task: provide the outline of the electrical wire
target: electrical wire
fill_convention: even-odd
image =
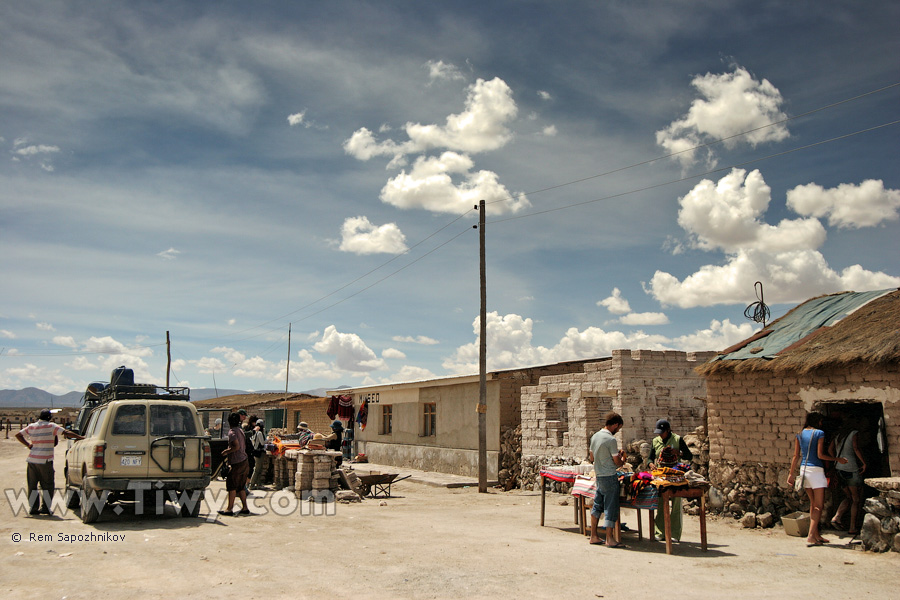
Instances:
[[[900,81],[836,102],[807,111],[787,118],[698,145],[684,150],[667,154],[590,176],[536,190],[513,195],[508,198],[486,201],[487,205],[503,202],[511,202],[526,196],[538,194],[614,174],[712,146],[768,128],[773,127],[870,96],[900,86]],[[470,209],[400,254],[329,293],[291,312],[260,324],[229,335],[239,335],[275,322],[279,322],[328,298],[349,287],[390,264],[474,211]],[[606,197],[509,218],[490,221],[496,223],[532,216],[610,199],[688,180],[780,155],[776,154],[724,168],[682,178],[661,184]],[[265,335],[279,328],[275,328],[242,338],[234,341],[244,341]],[[842,138],[835,138],[821,143],[826,143]],[[818,144],[814,144],[799,149],[811,147]],[[780,153],[785,154],[796,150]]]
[[[792,121],[878,93],[900,86],[900,81],[871,91],[798,114],[729,136],[720,138],[679,151],[670,153],[629,165],[617,168],[601,173],[537,190],[514,195],[509,198],[490,201],[488,204],[514,201],[526,196],[553,190],[607,176],[681,155],[717,145],[736,138]]]
[[[512,201],[523,196],[538,194],[628,170],[722,143],[729,140],[804,117],[900,86],[898,82],[837,102],[833,103],[755,128],[705,143],[677,152],[671,153],[590,176],[488,202],[486,204]],[[521,215],[492,220],[489,224],[497,224],[540,215],[603,201],[674,184],[774,158],[898,124],[900,119],[887,123],[776,153],[724,167],[612,195]],[[384,268],[473,212],[471,208],[401,253],[331,292],[293,311],[230,335],[239,335],[288,318],[344,290]],[[458,238],[468,231],[468,227],[453,237],[400,268],[352,294],[303,317],[299,321],[306,320],[346,301],[366,291],[417,263]],[[18,353],[4,356],[35,357],[70,356],[107,354],[112,355],[125,354],[132,350],[165,346],[165,343],[143,346],[139,346],[114,352],[102,351],[86,351],[63,353]],[[274,328],[254,335],[238,339],[233,341],[246,341],[281,329]]]
[[[767,322],[771,315],[769,307],[764,303],[763,286],[762,282],[756,281],[754,285],[758,301],[750,304],[744,311],[744,316],[750,320],[758,323],[762,323],[764,329]]]
[[[725,171],[782,156],[851,137],[883,128],[900,124],[900,119],[850,133],[784,151],[726,166],[648,186],[590,200],[570,204],[525,214],[512,216],[507,218],[491,220],[488,224],[496,224],[545,214],[621,197],[670,185]]]

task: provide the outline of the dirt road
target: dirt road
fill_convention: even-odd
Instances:
[[[0,511],[0,594],[4,597],[89,599],[120,598],[636,598],[691,594],[690,598],[894,598],[900,554],[871,555],[841,545],[842,538],[831,533],[832,547],[807,548],[802,539],[787,537],[782,530],[747,531],[731,520],[709,520],[709,552],[700,552],[698,519],[685,516],[684,542],[675,547],[675,555],[666,556],[664,545],[626,534],[627,550],[590,546],[574,527],[572,506],[558,506],[558,496],[550,495],[545,528],[539,525],[540,495],[532,492],[478,494],[476,489],[440,489],[406,481],[393,486],[394,498],[334,505],[333,515],[314,515],[290,505],[289,494],[257,493],[253,500],[256,516],[208,518],[206,505],[197,519],[181,518],[170,504],[163,515],[134,515],[131,507],[120,515],[106,511],[95,525],[83,525],[75,512],[41,517],[15,516],[9,501],[24,486],[26,449],[13,440],[0,437],[0,479],[6,497]],[[57,486],[63,486],[64,442],[57,450]],[[212,484],[209,497],[222,499],[222,483]],[[625,511],[626,522],[636,525],[632,511]]]

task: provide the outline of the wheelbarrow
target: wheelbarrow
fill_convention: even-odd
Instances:
[[[360,494],[364,497],[368,497],[377,498],[382,497],[386,498],[391,497],[391,485],[408,478],[412,475],[405,476],[398,479],[398,474],[393,474],[371,474],[358,476]]]

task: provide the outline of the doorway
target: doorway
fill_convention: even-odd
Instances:
[[[867,466],[861,478],[891,477],[891,473],[884,415],[883,404],[874,401],[829,402],[818,405],[817,410],[825,415],[824,429],[826,434],[826,443],[830,445],[838,434],[851,430],[857,430],[857,445]],[[845,491],[837,481],[837,477],[832,477],[830,488],[835,507],[843,500]],[[862,485],[862,503],[867,498],[878,495],[878,491],[868,486]]]

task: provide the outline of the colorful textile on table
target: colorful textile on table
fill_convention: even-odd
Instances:
[[[685,485],[687,482],[683,471],[681,471],[667,467],[652,470],[653,480],[653,484],[657,486],[673,485],[674,486]]]
[[[570,483],[574,482],[578,474],[576,472],[572,472],[557,470],[542,469],[539,475],[554,481]]]
[[[623,482],[626,493],[626,503],[635,508],[650,510],[657,510],[659,492],[656,486],[649,484],[652,479],[651,474],[646,473],[627,474],[623,476]],[[596,477],[579,475],[575,478],[571,492],[572,496],[579,496],[589,499],[592,503],[596,493]],[[637,493],[631,494],[632,483],[636,478],[645,483]],[[640,477],[644,476],[649,479]]]
[[[593,499],[596,492],[596,478],[591,476],[579,475],[575,477],[572,489],[570,494],[586,497]]]
[[[626,492],[626,496],[631,497],[635,497],[639,495],[642,490],[651,484],[653,477],[651,473],[645,471],[645,472],[634,473],[625,486]]]
[[[656,510],[658,506],[659,492],[658,488],[652,485],[648,485],[635,496],[629,502],[633,507],[648,510]]]

